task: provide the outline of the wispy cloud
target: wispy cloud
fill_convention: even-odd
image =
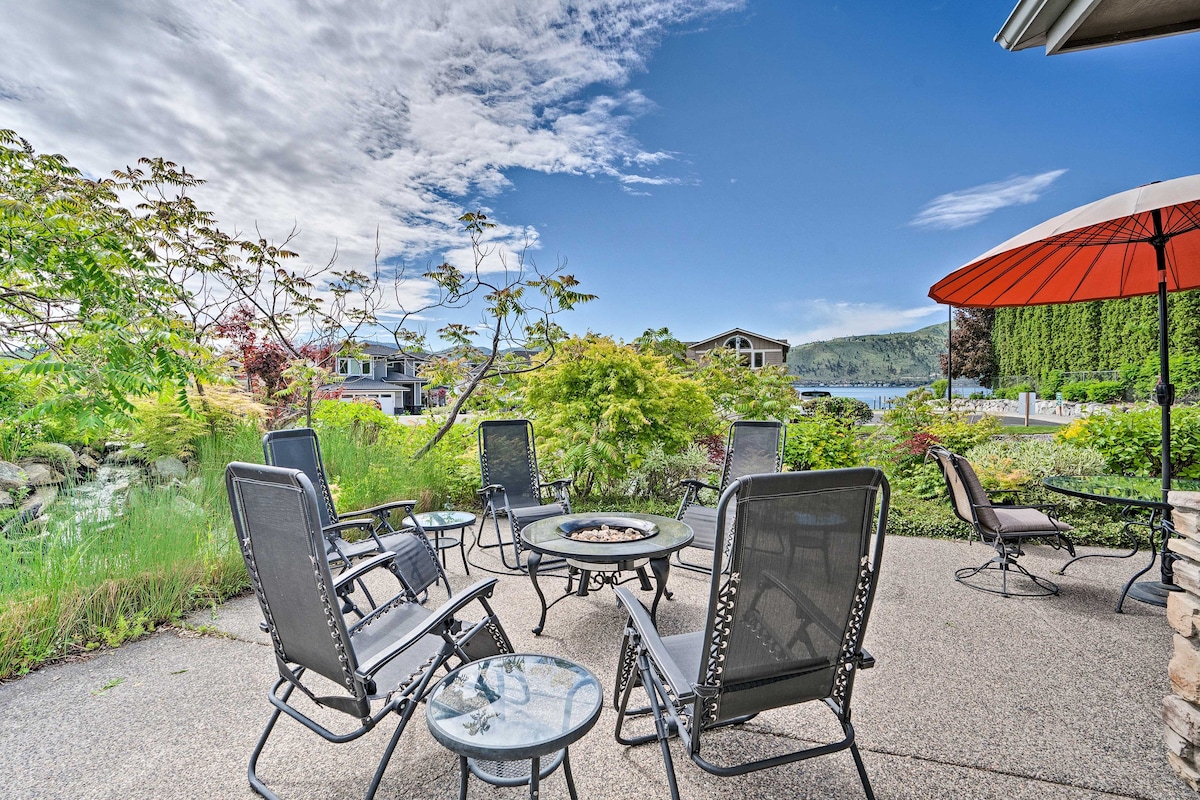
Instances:
[[[377,230],[385,263],[424,263],[458,251],[464,242],[457,218],[508,186],[508,169],[605,177],[617,187],[644,189],[674,183],[670,152],[644,149],[630,132],[632,123],[654,106],[651,100],[626,86],[670,29],[744,5],[744,0],[660,0],[651,4],[618,0],[486,0],[349,3],[332,0],[168,0],[149,6],[136,0],[95,3],[42,0],[4,3],[5,46],[0,49],[0,125],[14,128],[40,150],[63,153],[89,174],[104,174],[146,155],[168,157],[209,181],[196,195],[229,228],[281,237],[296,226],[303,232],[294,245],[315,262],[323,262],[337,242],[342,265],[362,268],[373,260]],[[495,219],[497,242],[517,248],[529,233],[521,221]]]
[[[1058,169],[1034,175],[1024,175],[941,195],[924,206],[910,224],[914,226],[944,229],[957,229],[978,223],[994,212],[1005,207],[1034,203],[1067,169]]]
[[[795,345],[847,336],[897,332],[913,330],[942,321],[946,317],[944,308],[931,304],[913,308],[899,308],[877,303],[855,303],[815,299],[789,304],[785,312],[797,322],[780,336]]]

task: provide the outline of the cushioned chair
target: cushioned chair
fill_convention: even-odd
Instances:
[[[364,796],[372,798],[408,721],[442,669],[489,655],[512,651],[511,643],[488,602],[497,579],[484,579],[452,597],[434,612],[416,603],[417,595],[394,554],[387,551],[358,562],[336,579],[330,572],[317,492],[303,471],[234,462],[225,470],[228,494],[245,563],[265,620],[261,626],[270,636],[279,675],[268,695],[274,710],[251,755],[248,774],[252,789],[266,798],[277,798],[258,775],[257,762],[282,712],[333,744],[357,739],[394,713],[397,722]],[[350,622],[332,601],[344,587],[371,574],[390,583],[396,594],[367,610],[363,618]],[[354,727],[338,733],[310,716],[312,705],[347,715]],[[329,786],[316,794],[344,796],[346,779],[329,776]],[[300,690],[300,703],[291,699],[296,689]]]
[[[737,421],[732,424],[729,430],[719,485],[715,485],[696,480],[683,480],[680,484],[685,490],[676,518],[685,522],[693,529],[694,537],[691,547],[712,551],[716,537],[716,508],[702,504],[700,493],[709,489],[717,498],[732,480],[745,475],[777,472],[781,469],[786,433],[782,423],[775,421]],[[702,563],[685,559],[684,550],[675,553],[675,565],[694,571],[709,572],[712,563]]]
[[[340,515],[333,502],[326,475],[317,434],[309,427],[268,432],[263,438],[264,457],[269,465],[302,470],[318,493],[319,520],[326,538],[326,555],[334,566],[346,568],[356,559],[389,551],[395,553],[404,566],[406,576],[420,592],[437,582],[442,582],[450,593],[450,585],[440,564],[435,550],[414,518],[415,501],[401,500]],[[356,541],[348,541],[342,534],[353,530],[359,531],[362,537]]]
[[[851,722],[851,698],[856,673],[875,664],[862,645],[882,555],[889,494],[888,483],[879,469],[854,469],[753,475],[733,480],[718,502],[716,543],[707,614],[702,628],[663,637],[640,602],[626,588],[617,588],[617,599],[630,615],[618,661],[614,704],[618,713],[615,734],[618,742],[629,746],[658,741],[665,764],[670,798],[680,797],[668,739],[677,733],[688,756],[703,769],[718,776],[737,775],[849,749],[868,798],[873,796]],[[745,744],[735,738],[757,736],[761,746],[814,739],[818,734],[807,728],[776,737],[735,729],[712,747],[716,756],[701,750],[710,730],[743,722],[762,711],[821,700],[842,728],[842,738],[748,761],[737,760]],[[637,736],[624,733],[629,716],[653,714],[655,731]],[[650,705],[636,709],[628,707],[636,687],[644,689]],[[803,539],[803,546],[788,547],[791,539]],[[647,788],[644,794],[661,797],[660,791]]]
[[[564,478],[543,484],[538,470],[532,422],[521,420],[494,420],[481,422],[478,429],[478,445],[482,487],[479,491],[483,501],[484,510],[477,533],[477,546],[483,549],[499,548],[502,562],[506,568],[525,570],[521,557],[520,529],[531,522],[571,512],[567,489],[573,480]],[[500,528],[499,517],[503,513],[509,522],[513,563],[509,563],[505,552],[508,548]],[[485,544],[481,540],[484,527],[489,517],[495,526],[496,542]],[[554,499],[546,500],[543,493],[549,489]]]
[[[1073,543],[1066,535],[1073,527],[1055,518],[1053,505],[993,505],[970,463],[964,458],[940,446],[933,446],[927,453],[937,461],[942,471],[956,516],[969,524],[981,541],[994,547],[995,556],[980,566],[961,568],[955,572],[955,580],[974,589],[1009,596],[1041,596],[1057,594],[1060,588],[1050,580],[1032,574],[1016,561],[1023,554],[1022,545],[1026,540],[1041,540],[1056,548],[1065,548],[1071,555],[1075,555]],[[1009,589],[1009,576],[1014,570],[1032,585],[1021,589]],[[989,572],[999,572],[1001,586],[971,581],[979,576],[986,577]]]

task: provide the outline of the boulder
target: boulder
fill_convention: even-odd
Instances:
[[[186,480],[187,476],[187,467],[180,459],[168,456],[154,460],[151,466],[151,471],[154,476],[160,480],[167,481],[175,480],[182,481]]]
[[[60,484],[65,481],[65,476],[45,463],[30,461],[21,461],[20,465],[27,475],[28,485],[35,487]]]
[[[13,506],[15,503],[14,499],[8,491],[0,490],[0,508],[7,508]]]
[[[80,454],[77,459],[79,468],[84,471],[89,473],[94,472],[99,469],[100,464],[93,456],[85,452]]]
[[[20,505],[18,510],[23,514],[27,514],[27,518],[32,518],[45,512],[46,508],[53,503],[57,496],[58,490],[54,485],[46,485],[38,488]]]
[[[0,461],[0,490],[9,490],[22,488],[28,484],[28,478],[25,472],[18,465],[5,461]]]

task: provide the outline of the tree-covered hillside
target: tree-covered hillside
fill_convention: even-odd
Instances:
[[[801,382],[809,385],[876,384],[918,385],[941,377],[938,355],[946,351],[946,324],[942,323],[911,332],[846,337],[794,346],[790,350],[787,358],[788,370]]]

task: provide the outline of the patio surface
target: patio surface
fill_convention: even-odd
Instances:
[[[952,581],[953,568],[985,561],[989,551],[977,544],[896,537],[887,540],[880,587],[865,641],[879,665],[858,678],[853,708],[858,741],[879,798],[1195,798],[1170,770],[1163,753],[1160,709],[1172,636],[1162,610],[1130,600],[1121,616],[1112,611],[1121,584],[1145,559],[1093,559],[1074,565],[1057,598],[1007,599],[968,590]],[[243,596],[191,619],[207,633],[171,628],[84,661],[52,666],[0,687],[0,782],[6,798],[253,798],[245,776],[248,755],[269,713],[265,693],[276,673],[254,597]],[[550,610],[545,634],[532,637],[537,605],[527,577],[501,576],[494,603],[517,649],[567,656],[599,674],[607,699],[599,724],[571,749],[575,778],[582,798],[665,797],[666,785],[656,745],[627,749],[613,741],[612,683],[623,620],[608,588],[587,598],[569,598]],[[260,774],[285,798],[360,797],[391,729],[385,725],[349,745],[331,746],[285,718],[260,762]],[[684,798],[859,798],[863,796],[848,752],[735,778],[717,779],[692,764],[675,744],[676,762]],[[449,798],[457,795],[457,762],[428,735],[421,710],[409,726],[383,780],[379,798]],[[819,716],[791,711],[763,714],[744,728],[776,731],[776,735],[724,737],[747,754],[763,753],[780,736],[800,738],[832,729]],[[670,633],[698,625],[706,596],[706,577],[680,569],[670,575],[675,599],[659,606],[660,627]],[[1061,553],[1033,546],[1022,562],[1037,574],[1048,575],[1063,559]],[[527,798],[527,790],[493,788],[471,779],[469,797]],[[543,797],[567,797],[560,771],[543,781]],[[482,575],[465,577],[450,555],[450,577],[459,588]],[[476,550],[471,560],[495,568],[499,561]]]

